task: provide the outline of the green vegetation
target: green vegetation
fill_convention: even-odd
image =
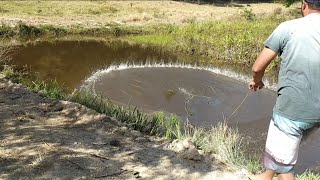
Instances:
[[[8,54],[10,52],[11,48],[0,44],[0,64],[4,64],[6,63],[10,60],[10,56],[9,58]]]
[[[306,172],[302,174],[297,176],[297,180],[319,180],[320,178],[320,174],[318,173],[308,172]]]
[[[65,93],[60,85],[54,80],[49,80],[48,82],[42,81],[37,80],[33,81],[26,79],[24,79],[20,82],[32,90],[37,92],[41,92],[53,99],[63,100],[66,96],[66,93]]]
[[[99,95],[95,95],[89,91],[83,90],[74,92],[70,95],[66,96],[66,99],[78,103],[95,110],[100,113],[102,113],[115,118],[120,121],[125,123],[129,126],[135,129],[152,135],[165,136],[168,140],[172,140],[181,137],[181,131],[180,120],[177,116],[172,114],[168,117],[162,112],[154,112],[152,118],[150,118],[143,112],[136,108],[126,107],[113,104],[112,102],[105,97]]]
[[[231,128],[227,125],[226,121],[219,123],[215,126],[210,129],[196,128],[187,128],[185,131],[184,138],[189,139],[194,142],[197,147],[203,150],[207,153],[214,154],[218,159],[227,164],[234,167],[239,168],[244,168],[253,173],[261,172],[262,168],[260,161],[259,155],[248,155],[243,152],[244,149],[246,149],[245,145],[242,143],[244,139],[239,133],[237,129]]]
[[[163,34],[157,35],[151,34],[149,35],[138,35],[130,37],[129,38],[130,40],[134,40],[135,42],[140,43],[147,44],[145,43],[156,45],[160,47],[167,47],[171,44],[173,43],[174,39],[172,36]]]
[[[181,126],[180,122],[181,122],[180,118],[176,115],[175,114],[171,114],[169,118],[166,116],[164,112],[155,112],[152,117],[151,124],[152,129],[151,132],[153,134],[161,134],[161,130],[159,133],[159,129],[160,131],[162,126],[166,128],[166,133],[165,131],[164,136],[168,139],[177,139],[181,138]]]
[[[135,36],[128,37],[131,41],[159,46],[173,52],[179,52],[187,54],[191,56],[202,56],[207,58],[199,58],[199,62],[188,62],[193,64],[198,63],[203,65],[216,64],[222,64],[250,68],[256,58],[258,53],[262,50],[264,41],[268,37],[275,27],[285,20],[284,16],[276,15],[271,17],[255,19],[251,11],[244,11],[244,18],[227,21],[213,21],[202,23],[190,23],[187,25],[179,27],[177,26],[168,27],[158,30],[156,34]]]
[[[66,28],[64,27],[57,27],[50,25],[42,25],[38,26],[28,25],[20,22],[17,26],[12,27],[5,25],[0,25],[0,36],[5,37],[29,37],[52,36],[73,35],[77,35],[106,36],[104,35],[118,36],[132,34],[143,34],[145,30],[135,27],[127,27],[121,26],[121,28],[117,25],[113,24],[109,24],[103,27],[95,28],[87,28],[80,26],[74,26]]]
[[[2,65],[2,69],[1,74],[5,77],[9,79],[16,79],[14,78],[18,75],[17,74],[14,69],[13,66],[8,65],[4,64],[1,63],[1,59],[0,62]]]

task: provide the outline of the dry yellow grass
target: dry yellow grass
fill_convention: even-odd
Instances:
[[[243,4],[237,5],[243,7],[219,7],[211,5],[200,5],[188,3],[171,1],[156,1],[152,2],[148,1],[0,1],[0,23],[11,25],[14,25],[20,21],[24,22],[31,25],[47,24],[65,27],[79,25],[89,27],[99,27],[109,25],[110,23],[114,24],[133,25],[137,26],[163,23],[178,24],[187,23],[191,21],[205,21],[213,19],[225,19],[239,15],[245,8],[250,9],[257,15],[265,14],[269,14],[280,9],[286,9],[282,4],[269,3],[249,4],[251,5]]]

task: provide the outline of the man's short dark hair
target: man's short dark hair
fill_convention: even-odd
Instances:
[[[304,0],[307,4],[308,2],[309,7],[311,7],[313,9],[320,10],[320,0]]]

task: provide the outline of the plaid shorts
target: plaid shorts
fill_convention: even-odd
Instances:
[[[294,121],[281,116],[273,112],[273,116],[269,126],[268,134],[266,144],[264,159],[264,165],[266,169],[272,170],[278,173],[286,173],[293,172],[294,165],[295,165],[298,157],[299,147],[303,134],[308,131],[319,125],[318,121],[314,123],[312,122],[305,122],[302,120]]]

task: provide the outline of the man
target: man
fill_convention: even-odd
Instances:
[[[287,21],[279,25],[265,42],[265,47],[258,57],[252,68],[253,74],[253,79],[249,84],[249,90],[256,91],[264,87],[262,80],[265,70],[272,60],[278,55],[281,57],[279,76],[277,91],[277,98],[269,128],[266,145],[264,159],[265,172],[256,176],[255,179],[270,180],[276,173],[279,180],[280,179],[290,180],[295,179],[293,168],[297,161],[299,146],[302,136],[305,132],[319,125],[320,119],[320,0],[302,0],[301,10],[303,17],[295,20]]]

